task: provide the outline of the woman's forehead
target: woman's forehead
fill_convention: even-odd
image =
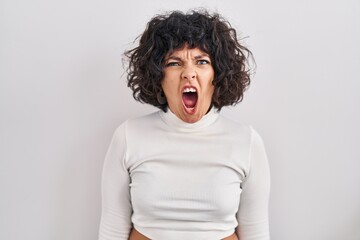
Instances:
[[[185,56],[190,56],[194,58],[203,57],[210,57],[209,54],[198,47],[193,48],[189,48],[187,44],[185,44],[182,48],[176,49],[173,50],[168,52],[165,57],[166,59],[171,58],[181,58]]]

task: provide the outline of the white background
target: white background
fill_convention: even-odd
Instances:
[[[185,10],[199,6],[218,11],[229,20],[254,54],[258,65],[257,72],[243,102],[235,108],[224,109],[222,113],[244,123],[251,123],[260,133],[265,141],[272,172],[272,188],[270,204],[270,224],[272,240],[360,240],[360,234],[360,106],[360,2],[356,0],[271,1],[259,0],[196,1],[192,0],[170,1],[69,0],[61,1],[37,0],[0,0],[0,240],[96,240],[100,214],[100,179],[103,160],[114,129],[127,118],[146,114],[157,109],[134,102],[127,86],[121,58],[123,51],[134,46],[132,42],[144,29],[146,23],[154,14],[174,9]]]

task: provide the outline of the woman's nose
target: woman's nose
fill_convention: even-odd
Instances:
[[[192,80],[196,78],[197,74],[195,70],[195,69],[190,66],[186,66],[183,71],[182,74],[182,78],[188,80]]]

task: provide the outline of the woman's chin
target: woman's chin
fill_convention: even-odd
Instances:
[[[190,123],[194,123],[198,121],[202,118],[204,114],[203,115],[197,105],[193,106],[195,107],[186,107],[184,104],[183,107],[183,113],[184,111],[183,117],[180,118],[185,122]]]
[[[196,105],[193,107],[188,107],[184,105],[183,104],[183,108],[185,112],[189,115],[194,115],[196,112]]]
[[[197,104],[193,107],[184,105],[186,104],[181,104],[183,105],[176,107],[178,108],[171,108],[171,105],[169,106],[170,110],[171,111],[180,119],[185,122],[190,123],[194,123],[200,120],[207,112],[208,111],[202,111],[201,105]]]

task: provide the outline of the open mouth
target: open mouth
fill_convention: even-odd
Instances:
[[[197,91],[196,88],[192,87],[185,87],[183,90],[182,94],[182,98],[185,108],[189,113],[194,110],[195,107],[197,103],[198,97]]]

